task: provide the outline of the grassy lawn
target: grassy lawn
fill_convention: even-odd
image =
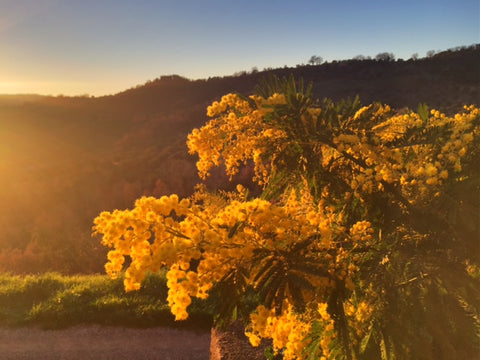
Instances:
[[[104,275],[91,275],[65,276],[55,273],[46,273],[37,275],[17,276],[6,274],[0,274],[0,326],[39,326],[43,328],[62,328],[82,324],[92,324],[134,327],[147,327],[162,326],[196,328],[210,328],[212,320],[205,304],[194,302],[189,309],[191,315],[187,321],[176,322],[166,302],[168,290],[164,273],[148,275],[140,291],[125,293],[123,286],[123,279],[111,279]]]

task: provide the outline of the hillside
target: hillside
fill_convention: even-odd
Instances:
[[[415,109],[420,101],[446,112],[458,110],[463,104],[480,104],[480,45],[442,52],[430,58],[403,61],[348,60],[313,66],[308,65],[192,81],[175,75],[163,77],[112,96],[94,98],[86,97],[0,96],[0,199],[3,205],[0,209],[0,269],[16,272],[31,272],[54,270],[66,273],[101,272],[106,252],[90,234],[91,221],[100,211],[130,207],[135,199],[143,194],[157,196],[172,192],[187,196],[198,181],[195,169],[195,159],[187,154],[185,143],[188,132],[206,122],[205,108],[213,101],[229,92],[251,93],[260,80],[268,75],[293,76],[314,82],[314,92],[318,98],[328,97],[335,100],[359,95],[362,102],[382,101],[398,108],[408,107]],[[229,186],[225,177],[215,176],[209,181],[211,187]]]

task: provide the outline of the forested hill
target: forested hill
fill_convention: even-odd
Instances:
[[[187,196],[198,181],[194,165],[195,159],[187,154],[185,140],[191,130],[206,123],[206,106],[228,92],[251,93],[260,80],[270,75],[291,76],[313,82],[316,97],[337,100],[358,95],[364,105],[378,100],[398,108],[409,107],[415,109],[420,102],[447,112],[458,111],[463,104],[480,104],[480,44],[469,47],[446,51],[424,59],[402,61],[389,58],[382,60],[350,60],[261,71],[245,72],[235,76],[220,77],[192,81],[176,75],[165,76],[112,96],[96,97],[80,97],[14,96],[0,95],[0,224],[3,230],[0,234],[0,270],[27,272],[55,270],[67,273],[102,271],[106,252],[90,234],[92,219],[102,210],[131,207],[135,198],[144,194],[157,196],[172,192]],[[210,180],[210,186],[227,186],[225,177],[215,176]]]
[[[236,91],[242,93],[250,93],[262,78],[272,75],[283,77],[293,74],[296,79],[303,78],[306,83],[313,81],[315,94],[320,98],[328,97],[334,100],[338,100],[359,95],[364,103],[379,101],[391,104],[396,107],[416,107],[419,102],[425,102],[435,107],[444,109],[465,101],[478,101],[478,85],[480,77],[480,44],[455,51],[451,50],[442,52],[430,57],[417,60],[354,60],[336,61],[319,65],[298,65],[294,68],[285,68],[240,73],[236,76],[192,81],[176,76],[165,76],[141,86],[116,95],[114,98],[136,107],[141,106],[145,109],[154,110],[160,104],[170,106],[190,106],[204,101],[209,102],[220,95],[230,91]]]

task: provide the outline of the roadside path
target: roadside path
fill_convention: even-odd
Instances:
[[[166,328],[137,329],[117,327],[95,326],[80,326],[59,330],[44,330],[36,328],[0,328],[0,360],[7,360],[160,360],[209,360],[210,354],[210,332],[198,332]]]

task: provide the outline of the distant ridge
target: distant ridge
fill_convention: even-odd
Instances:
[[[246,94],[251,93],[260,79],[272,75],[281,77],[293,74],[296,79],[302,78],[307,82],[313,81],[315,94],[320,98],[327,97],[337,100],[348,97],[353,97],[358,94],[363,102],[382,101],[398,107],[408,106],[414,107],[420,102],[426,102],[437,108],[443,108],[457,105],[461,102],[478,102],[480,97],[479,89],[480,79],[480,43],[466,47],[460,47],[436,53],[435,55],[415,60],[396,60],[354,59],[330,62],[319,65],[297,65],[296,67],[272,69],[261,71],[246,72],[236,75],[198,80],[190,80],[177,75],[167,75],[112,96],[112,97],[143,99],[145,105],[153,105],[160,95],[164,97],[166,93],[175,94],[183,93],[192,100],[203,100],[208,101],[226,92],[235,91]]]

